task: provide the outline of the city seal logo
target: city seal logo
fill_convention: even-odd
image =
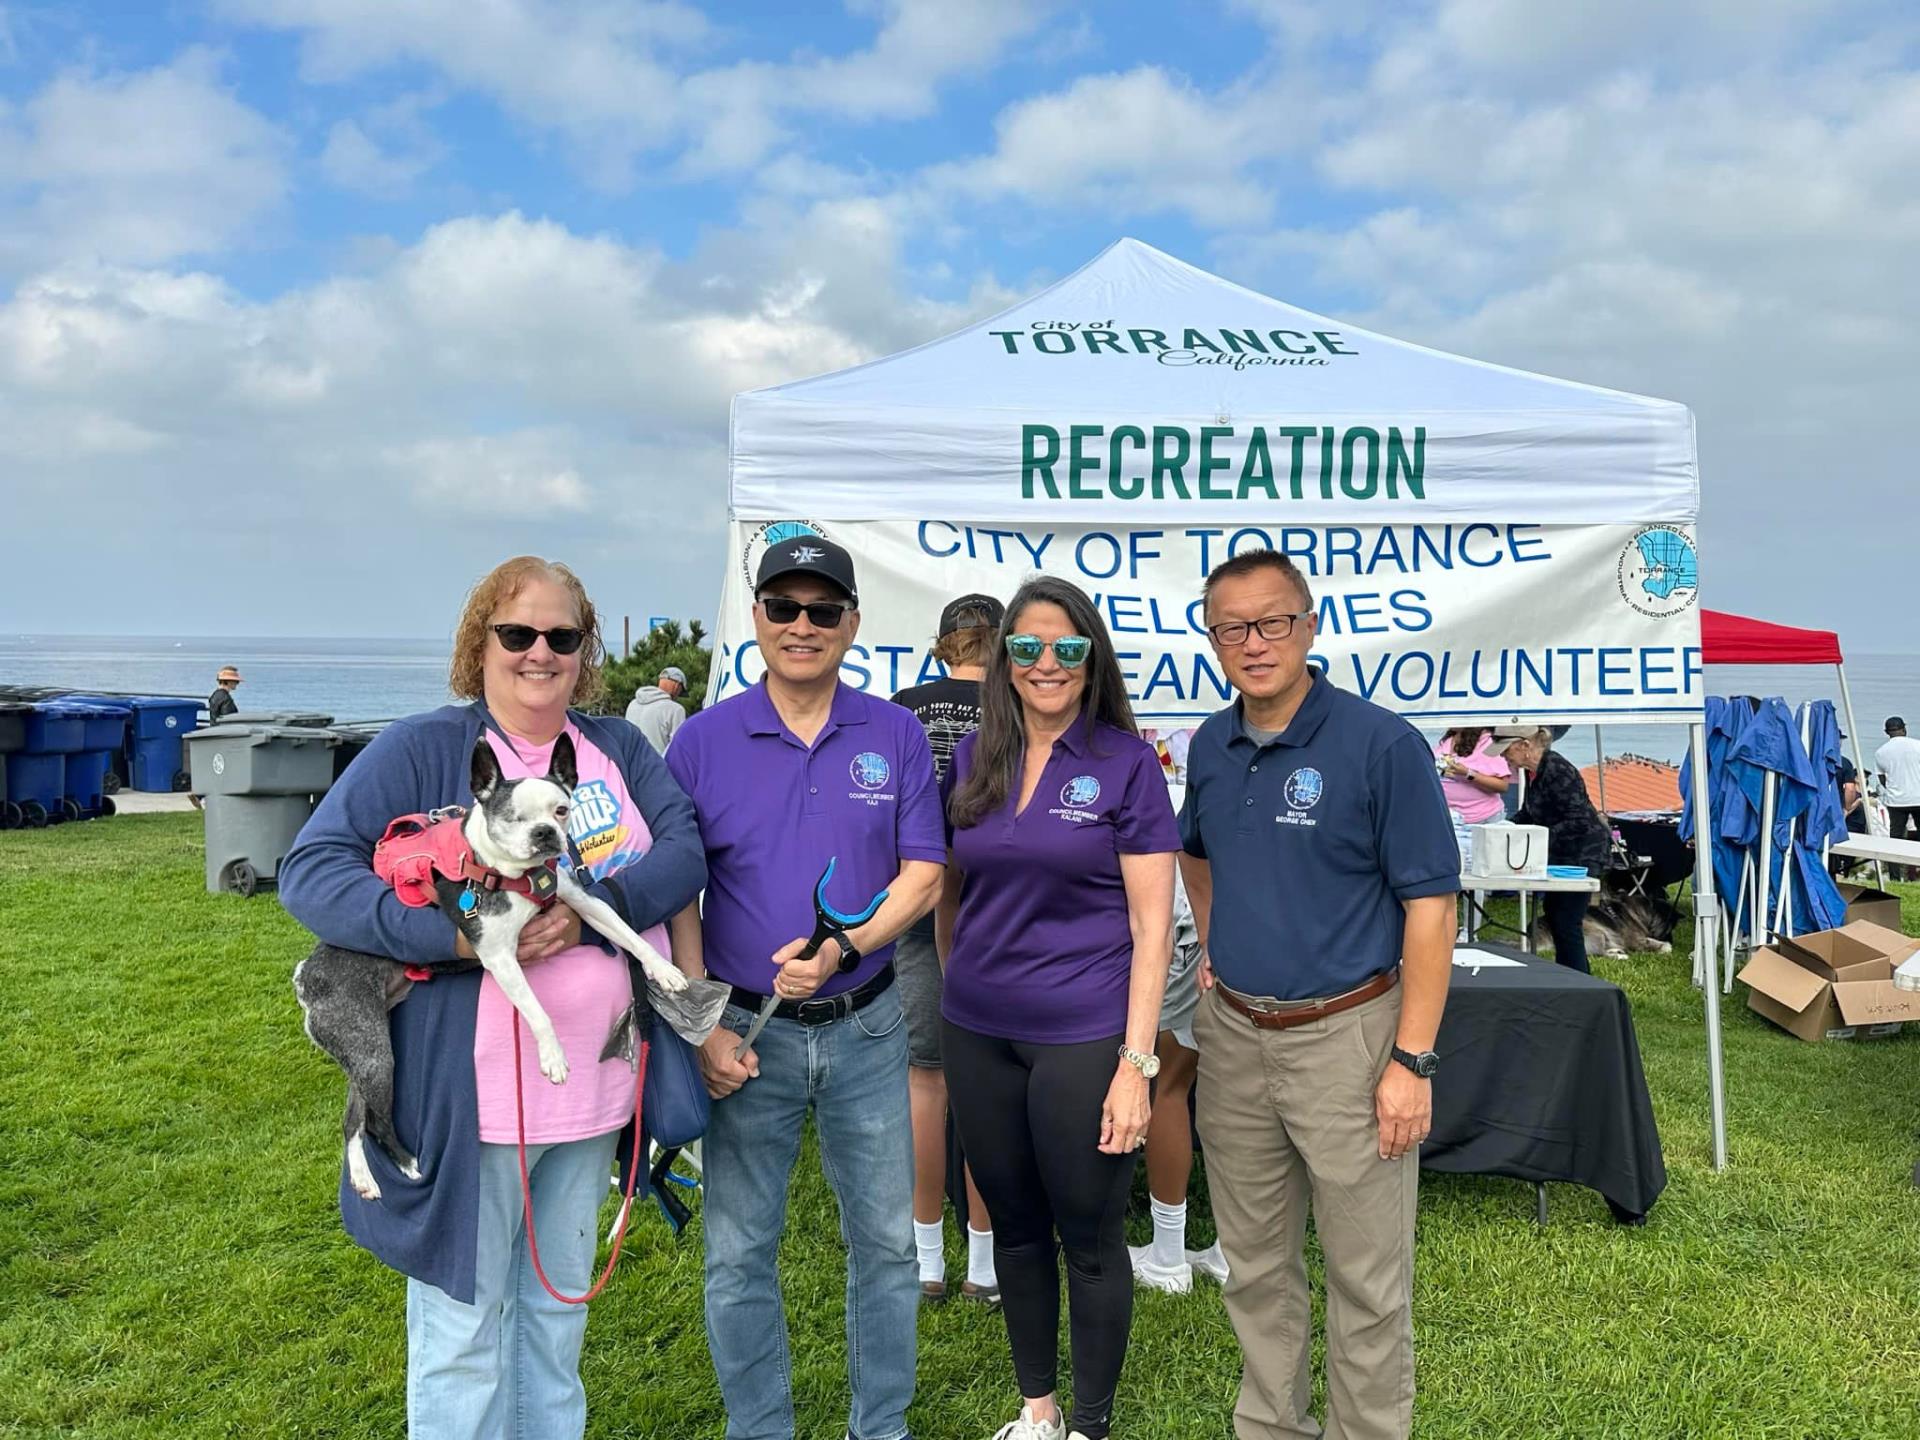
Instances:
[[[850,775],[853,781],[863,789],[871,791],[880,790],[890,779],[890,765],[885,757],[875,752],[863,752],[852,759],[850,766]]]
[[[750,592],[761,558],[767,549],[798,540],[804,545],[809,541],[833,538],[825,527],[810,519],[794,519],[771,522],[757,526],[749,531],[746,544],[739,557],[740,573]],[[793,563],[813,563],[817,555],[808,559],[795,558]]]
[[[1302,767],[1289,775],[1284,788],[1284,798],[1289,806],[1297,810],[1309,809],[1318,804],[1324,794],[1324,784],[1321,772],[1311,767]]]
[[[1096,803],[1101,793],[1101,785],[1096,777],[1089,775],[1079,775],[1068,781],[1060,792],[1061,805],[1082,810]]]
[[[1617,566],[1617,584],[1621,599],[1638,615],[1661,620],[1691,608],[1698,601],[1697,553],[1690,533],[1683,526],[1657,525],[1640,529],[1622,550]]]

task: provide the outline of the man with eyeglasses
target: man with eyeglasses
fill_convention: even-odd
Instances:
[[[895,939],[933,906],[944,874],[945,835],[933,762],[924,730],[910,711],[843,684],[839,671],[861,622],[853,560],[841,546],[804,533],[770,546],[757,569],[753,627],[766,672],[762,682],[687,719],[669,746],[666,764],[695,804],[710,869],[703,911],[691,906],[673,922],[674,954],[702,957],[708,973],[734,986],[733,1000],[700,1056],[714,1108],[704,1147],[707,1336],[726,1405],[728,1440],[790,1440],[795,1433],[789,1341],[775,1265],[791,1175],[809,1110],[814,1114],[824,1171],[835,1193],[848,1250],[847,1343],[851,1394],[849,1440],[899,1440],[914,1387],[918,1284],[911,1216],[913,1174],[906,1033],[891,960]],[[871,919],[802,957],[815,922],[814,889],[830,860],[834,865],[826,899],[840,912],[857,913],[883,888],[888,896]],[[750,1049],[741,1040],[769,995],[777,1007]]]
[[[1286,556],[1267,550],[1240,553],[1207,576],[1203,602],[1212,647],[1239,698],[1198,728],[1189,751],[1180,865],[1205,951],[1193,1032],[1200,1051],[1196,1118],[1205,1141],[1210,1195],[1230,1275],[1224,1298],[1245,1356],[1234,1426],[1241,1440],[1323,1434],[1309,1410],[1310,1304],[1303,1243],[1309,1208],[1324,1252],[1327,1280],[1327,1436],[1364,1440],[1409,1434],[1414,1390],[1411,1288],[1419,1145],[1431,1125],[1434,1046],[1449,983],[1459,860],[1450,819],[1426,742],[1404,719],[1338,688],[1307,663],[1318,624],[1307,580]]]

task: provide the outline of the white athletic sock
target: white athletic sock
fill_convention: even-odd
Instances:
[[[1176,1205],[1167,1205],[1157,1199],[1151,1199],[1150,1204],[1153,1223],[1153,1238],[1151,1248],[1151,1260],[1157,1265],[1172,1268],[1185,1263],[1185,1240],[1187,1205],[1184,1200]]]
[[[941,1222],[922,1223],[915,1219],[913,1224],[919,1272],[919,1279],[923,1282],[944,1280],[943,1226]]]
[[[993,1231],[976,1229],[968,1224],[968,1281],[977,1286],[991,1287],[997,1285],[997,1277],[994,1264],[993,1247]]]

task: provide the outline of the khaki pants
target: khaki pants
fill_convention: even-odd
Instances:
[[[1245,1359],[1234,1420],[1239,1440],[1318,1436],[1322,1431],[1311,1415],[1309,1290],[1303,1250],[1309,1203],[1326,1260],[1328,1440],[1402,1440],[1410,1431],[1414,1384],[1411,1284],[1418,1169],[1417,1151],[1390,1162],[1379,1158],[1373,1095],[1396,1035],[1402,995],[1400,987],[1326,1019],[1283,1030],[1260,1030],[1226,1005],[1217,988],[1203,995],[1193,1028],[1200,1052],[1196,1102],[1213,1210],[1230,1273],[1224,1299]]]

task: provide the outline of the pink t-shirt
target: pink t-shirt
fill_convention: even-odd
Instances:
[[[596,945],[578,945],[525,969],[529,984],[551,1018],[570,1065],[567,1081],[556,1087],[540,1073],[533,1037],[490,975],[482,978],[474,1043],[480,1138],[490,1143],[516,1143],[517,1133],[512,1061],[514,1024],[520,1027],[527,1142],[554,1143],[590,1137],[620,1128],[633,1116],[635,1072],[624,1060],[597,1061],[613,1025],[631,1001],[631,983],[624,954],[608,955]],[[603,879],[643,856],[651,846],[651,833],[632,801],[617,767],[568,723],[579,769],[568,830],[591,877]],[[508,780],[546,774],[553,745],[511,744],[489,729],[487,735]],[[663,955],[670,953],[666,927],[660,924],[641,933]]]
[[[1504,815],[1503,795],[1485,790],[1466,779],[1442,775],[1441,784],[1449,808],[1459,811],[1463,819],[1470,824],[1485,823]],[[1503,757],[1491,752],[1492,736],[1488,734],[1482,737],[1472,754],[1464,757],[1454,756],[1449,741],[1444,737],[1435,746],[1435,756],[1451,756],[1468,770],[1495,777],[1511,777],[1511,767]]]

